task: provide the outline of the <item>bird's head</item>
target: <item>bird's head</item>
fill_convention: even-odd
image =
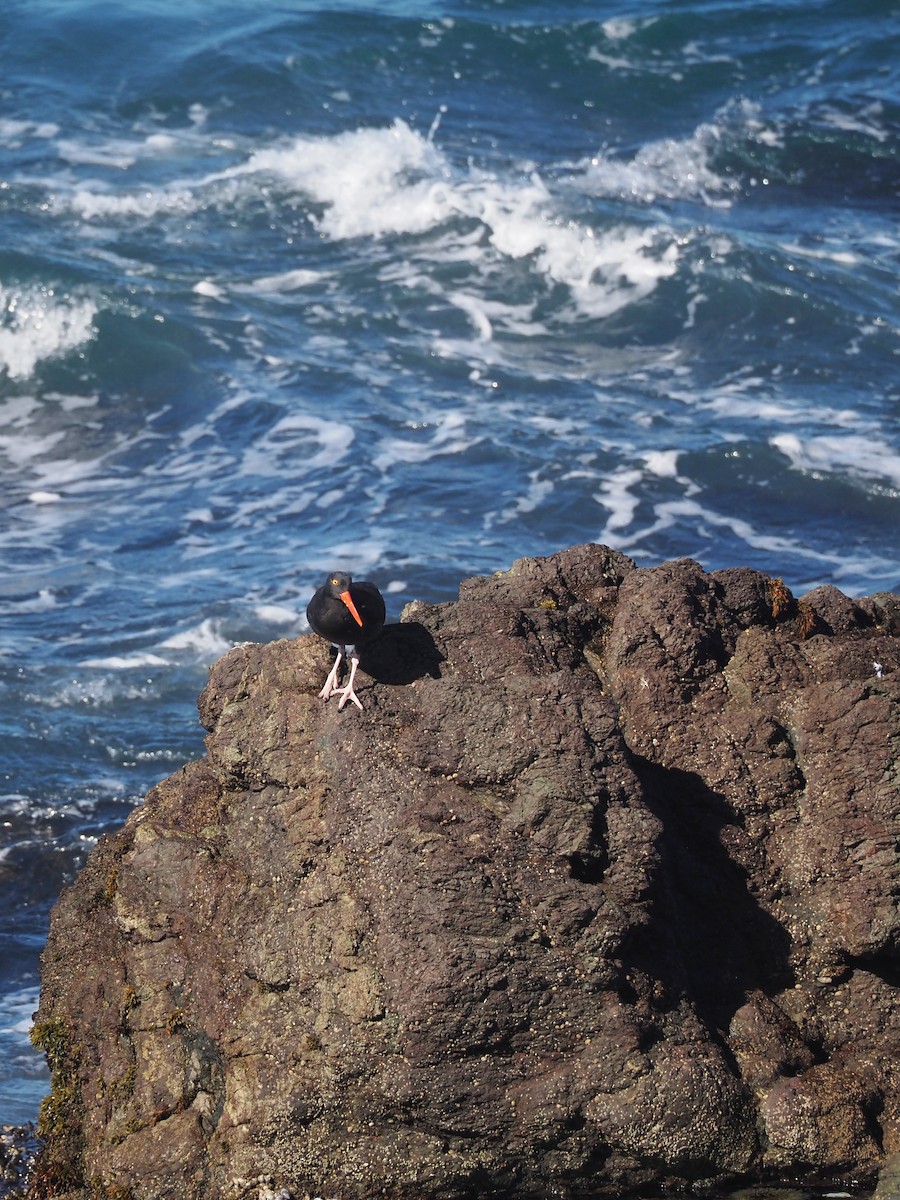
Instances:
[[[350,574],[343,572],[333,572],[329,577],[326,587],[330,593],[343,602],[350,612],[357,624],[362,627],[363,621],[354,603],[350,593],[352,580]]]

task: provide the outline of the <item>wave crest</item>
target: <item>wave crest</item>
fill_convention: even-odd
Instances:
[[[24,379],[32,376],[39,362],[64,355],[96,337],[94,322],[98,310],[96,303],[90,298],[58,298],[52,288],[7,288],[0,285],[0,367],[11,379]]]

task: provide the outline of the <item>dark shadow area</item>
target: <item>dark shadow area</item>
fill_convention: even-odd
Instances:
[[[874,976],[890,987],[900,989],[900,959],[889,953],[851,957],[847,961],[847,969],[864,971]]]
[[[419,622],[386,624],[378,638],[359,650],[360,667],[377,682],[392,685],[406,685],[422,677],[440,678],[440,665],[444,659],[427,628]]]
[[[596,798],[591,817],[591,825],[589,850],[568,855],[571,876],[578,882],[588,885],[596,885],[602,882],[609,865],[607,816],[608,796],[604,794]]]
[[[736,1011],[755,988],[773,996],[796,982],[790,964],[790,937],[784,928],[755,898],[747,872],[731,856],[722,841],[723,828],[741,825],[727,801],[694,773],[661,767],[635,755],[634,766],[643,784],[646,803],[664,827],[657,843],[661,859],[660,871],[652,887],[653,919],[622,951],[627,961],[689,998],[708,1027],[725,1031]]]

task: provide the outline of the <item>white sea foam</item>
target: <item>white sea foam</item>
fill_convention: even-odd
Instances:
[[[140,701],[156,695],[157,685],[148,677],[136,679],[129,671],[169,665],[164,661],[160,663],[146,662],[146,656],[137,654],[133,656],[117,655],[80,662],[78,675],[58,684],[48,694],[28,693],[24,698],[29,703],[36,703],[51,710],[68,709],[99,709],[112,707],[128,701]],[[92,778],[92,786],[100,783],[96,778]]]
[[[315,501],[316,507],[323,508],[328,508],[337,503],[342,499],[345,494],[345,488],[332,488],[324,492],[317,497]]]
[[[353,427],[345,422],[333,421],[307,413],[290,413],[279,420],[244,452],[242,471],[251,475],[264,476],[281,474],[288,463],[299,476],[301,472],[333,467],[347,455],[356,436]]]
[[[30,988],[5,993],[0,1002],[0,1033],[15,1033],[26,1039],[32,1026],[32,1016],[39,1003],[39,993],[37,988]]]
[[[96,303],[90,298],[59,297],[52,288],[12,288],[0,285],[0,370],[5,370],[11,378],[22,379],[30,377],[39,362],[64,355],[90,341],[95,335],[94,319],[98,311]]]
[[[572,219],[567,212],[573,182],[580,196],[585,190],[652,197],[660,193],[721,194],[729,188],[703,160],[716,127],[702,127],[691,141],[650,146],[630,164],[597,159],[570,179],[558,196],[535,171],[503,176],[454,166],[432,141],[399,119],[387,128],[360,128],[330,137],[305,136],[251,152],[242,163],[196,179],[128,190],[99,181],[80,184],[66,201],[84,220],[152,218],[161,213],[188,213],[212,203],[223,211],[257,195],[272,177],[310,201],[309,218],[323,236],[336,241],[427,234],[432,241],[426,261],[484,261],[484,236],[499,259],[530,259],[535,272],[550,285],[567,287],[580,311],[599,318],[645,296],[676,269],[679,246],[670,229],[622,227],[598,233],[592,226]],[[317,283],[319,273],[299,267],[237,286],[232,290],[286,293]],[[482,341],[492,337],[493,316],[486,302],[469,290],[455,289],[448,299],[466,312]],[[219,299],[223,281],[201,280],[193,286],[197,294]],[[518,320],[526,333],[532,314],[519,311]],[[115,147],[103,151],[115,157]]]
[[[533,180],[529,185],[515,188],[499,184],[484,190],[478,217],[490,228],[490,242],[504,255],[514,259],[532,256],[536,268],[550,283],[566,285],[580,311],[594,317],[605,317],[650,294],[661,279],[671,276],[677,269],[678,247],[668,230],[618,227],[597,235],[592,228],[560,217],[541,182]]]
[[[275,519],[283,519],[287,514],[296,515],[302,512],[315,501],[317,493],[313,489],[298,491],[291,483],[283,487],[268,488],[263,495],[242,500],[233,506],[230,522],[233,529],[259,529],[262,524]],[[206,554],[215,554],[219,552],[219,542],[212,536],[206,540],[183,538],[182,542],[193,558]]]
[[[618,41],[630,38],[639,29],[653,23],[653,19],[642,22],[632,17],[613,17],[602,22],[601,28],[606,38],[612,41]]]
[[[179,146],[179,139],[170,133],[157,132],[147,136],[144,141],[144,148],[152,154],[157,155],[165,155],[169,154]]]
[[[92,143],[67,139],[59,139],[56,143],[57,152],[64,161],[74,166],[93,166],[110,167],[124,170],[132,166],[136,160],[134,142],[125,140],[110,140],[100,143]]]
[[[770,444],[787,457],[795,470],[814,473],[840,473],[855,476],[886,480],[893,488],[900,489],[900,455],[895,448],[870,435],[858,434],[825,434],[801,439],[796,434],[784,433],[770,437]]]
[[[449,260],[476,260],[485,253],[470,229],[448,238],[443,226],[452,220],[474,221],[487,230],[489,243],[501,258],[533,260],[535,270],[550,283],[567,286],[581,311],[600,317],[644,296],[676,269],[678,247],[669,230],[619,228],[597,235],[591,226],[571,220],[543,180],[534,172],[517,179],[502,178],[472,169],[463,174],[454,168],[434,144],[399,119],[388,129],[359,129],[328,138],[302,137],[285,146],[258,150],[245,163],[221,174],[230,179],[274,173],[323,209],[312,219],[323,235],[335,240],[435,233],[442,239],[437,252]],[[448,298],[468,314],[483,341],[492,336],[491,312],[484,300],[457,290]],[[527,324],[530,315],[520,310],[518,320]],[[421,282],[421,275],[411,275],[410,283]]]
[[[480,298],[462,293],[457,290],[448,294],[448,300],[467,315],[471,321],[478,337],[485,341],[491,340],[493,336],[493,328],[488,314],[486,302]]]
[[[224,635],[219,622],[212,618],[205,618],[198,625],[171,636],[161,643],[162,649],[178,651],[179,655],[186,651],[197,661],[212,661],[231,649],[234,643]]]
[[[538,429],[555,437],[566,437],[578,431],[580,425],[572,418],[537,415],[532,414],[527,417],[528,423]]]
[[[642,455],[647,469],[650,473],[659,477],[670,478],[676,478],[678,474],[677,462],[681,452],[677,450],[669,450],[667,451],[652,451],[646,452]]]
[[[384,561],[388,546],[383,537],[372,534],[366,536],[362,534],[352,540],[334,542],[324,551],[319,549],[305,552],[304,560],[310,576],[309,596],[322,582],[322,577],[327,572],[335,570],[349,570],[357,580],[365,578],[370,568],[381,566]]]
[[[607,544],[615,547],[625,543],[616,532],[632,524],[641,499],[631,490],[644,479],[643,472],[638,469],[624,466],[610,474],[604,479],[595,498],[601,505],[610,511],[601,539]]]
[[[16,605],[16,611],[21,612],[44,612],[58,607],[57,595],[49,588],[39,589],[39,593]]]
[[[254,607],[253,611],[255,616],[261,621],[275,625],[293,625],[298,619],[298,611],[287,606],[275,604],[261,604]]]
[[[844,132],[858,133],[884,143],[892,134],[881,122],[885,112],[881,101],[874,101],[853,114],[828,107],[821,115],[825,123]]]
[[[598,196],[633,199],[648,204],[661,199],[699,199],[714,207],[727,206],[739,187],[738,181],[719,175],[709,164],[710,151],[719,138],[716,126],[702,126],[687,140],[667,139],[650,143],[643,147],[629,161],[600,152],[591,159],[584,172],[583,184],[586,190]]]
[[[70,207],[86,221],[93,221],[99,218],[133,218],[149,219],[160,213],[173,212],[186,214],[194,211],[201,201],[202,193],[198,196],[192,186],[183,184],[154,187],[132,192],[112,188],[100,182],[94,182],[90,187],[80,186],[72,194],[69,200]]]
[[[479,344],[478,350],[485,361],[499,362],[498,356],[489,352],[486,359],[484,343],[492,340],[497,332],[518,337],[532,337],[548,334],[548,329],[544,324],[533,320],[533,305],[513,304],[455,290],[443,293],[437,283],[420,278],[414,282],[433,295],[440,296],[451,305],[461,310],[469,319]],[[435,346],[454,347],[456,352],[461,344],[458,339],[443,338],[436,341]],[[470,350],[476,349],[470,344]]]
[[[2,117],[0,121],[0,144],[13,148],[19,146],[26,140],[31,138],[42,139],[53,139],[59,132],[59,126],[51,122],[35,122]]]
[[[572,182],[596,195],[651,204],[660,199],[700,201],[710,207],[728,207],[744,186],[739,177],[717,171],[713,164],[714,154],[721,145],[747,138],[772,143],[771,131],[761,118],[759,105],[746,101],[731,101],[717,112],[712,121],[701,123],[690,136],[682,139],[669,138],[648,142],[629,159],[611,151],[601,151],[581,164]]]
[[[664,502],[655,506],[658,527],[687,517],[702,536],[709,538],[716,536],[715,530],[727,529],[737,538],[753,548],[771,554],[773,561],[783,561],[791,557],[802,557],[823,565],[840,562],[840,553],[827,554],[800,545],[793,539],[762,533],[750,522],[734,515],[718,513],[695,499],[685,498],[679,500]]]
[[[221,620],[214,618],[205,618],[196,625],[164,638],[151,648],[141,649],[129,653],[87,657],[79,665],[92,670],[122,672],[165,669],[181,663],[207,663],[219,657],[235,644],[222,632]],[[136,698],[144,696],[151,681],[123,684],[114,677],[101,675],[72,680],[61,692],[61,699],[68,703],[80,698],[98,704],[111,702],[118,698]]]
[[[65,438],[65,430],[56,430],[43,436],[27,431],[0,434],[0,451],[10,464],[21,466],[33,460],[50,454],[54,447]],[[37,488],[37,493],[43,490]]]
[[[139,651],[128,655],[118,655],[102,656],[84,659],[81,664],[84,667],[103,669],[124,670],[139,669],[147,667],[165,667],[169,665],[169,660],[155,653]]]
[[[105,137],[99,136],[58,138],[55,143],[56,152],[63,161],[73,166],[94,166],[126,172],[143,159],[156,159],[171,155],[183,148],[199,154],[203,145],[203,138],[199,137],[196,127],[174,131],[157,129],[145,134],[136,133],[132,136]]]
[[[197,294],[212,299],[221,299],[225,297],[226,293],[225,289],[211,280],[204,280],[199,281],[193,285],[192,291]]]
[[[540,477],[543,469],[529,473],[529,485],[525,493],[517,498],[514,503],[501,511],[499,515],[499,522],[505,523],[516,519],[539,508],[554,490],[555,485],[552,480]],[[490,527],[493,523],[492,518],[486,518],[485,527]]]
[[[834,408],[816,401],[801,401],[794,397],[777,397],[769,393],[770,381],[748,373],[717,386],[714,395],[697,397],[696,393],[671,388],[669,394],[692,408],[715,414],[729,420],[737,416],[743,421],[773,422],[782,425],[801,425],[806,427],[824,425],[851,430],[860,430],[863,421],[858,410],[851,408]]]
[[[601,504],[613,509],[613,514],[595,540],[630,553],[655,535],[681,524],[687,524],[701,541],[715,539],[724,528],[739,542],[770,555],[773,561],[804,559],[830,571],[843,560],[840,551],[832,554],[805,547],[790,539],[761,532],[749,521],[736,515],[719,513],[696,496],[688,495],[655,503],[652,508],[653,519],[649,524],[630,529],[640,500],[631,490],[641,481],[641,473],[622,469],[610,482],[610,498],[603,492],[595,497]]]
[[[316,223],[323,234],[336,239],[378,236],[391,232],[417,232],[428,228],[452,213],[452,195],[440,176],[445,167],[444,159],[429,141],[411,129],[404,121],[398,120],[388,129],[360,129],[325,138],[299,137],[287,146],[266,148],[253,153],[247,163],[223,173],[223,178],[246,174],[267,173],[280,176],[326,208]]]
[[[459,409],[442,415],[432,425],[432,436],[419,439],[392,437],[382,438],[371,462],[378,471],[388,472],[398,463],[421,463],[439,456],[463,453],[482,439],[467,432],[467,415]]]
[[[263,293],[289,293],[314,284],[320,282],[323,277],[323,273],[318,271],[298,268],[277,274],[260,277],[249,284],[235,290]]]
[[[782,243],[780,248],[788,254],[814,259],[830,261],[843,266],[860,266],[864,261],[860,255],[844,249],[830,249],[824,246],[817,247],[803,246],[796,243]]]

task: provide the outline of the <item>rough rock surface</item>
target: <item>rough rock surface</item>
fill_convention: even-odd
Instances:
[[[458,603],[410,605],[368,653],[360,712],[316,699],[332,653],[315,636],[235,648],[214,666],[199,705],[209,754],[158,785],[117,834],[102,841],[53,913],[36,1034],[52,1065],[55,1086],[41,1117],[46,1146],[29,1195],[196,1200],[302,1197],[618,1196],[639,1188],[771,1176],[831,1180],[865,1177],[900,1149],[900,858],[900,598],[888,595],[854,601],[827,587],[796,601],[780,582],[746,568],[707,573],[688,559],[642,570],[614,551],[588,544],[461,585]]]

